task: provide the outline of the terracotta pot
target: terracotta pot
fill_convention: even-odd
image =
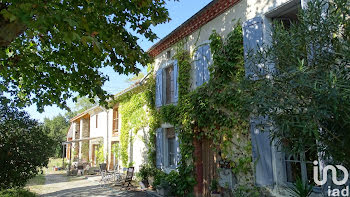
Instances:
[[[222,196],[218,193],[211,193],[211,197],[220,197]]]

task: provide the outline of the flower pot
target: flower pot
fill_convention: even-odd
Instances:
[[[149,185],[152,185],[153,187],[154,177],[148,177],[148,181]]]
[[[141,182],[143,183],[146,188],[150,187],[149,186],[149,184],[148,180],[142,180]]]
[[[221,197],[220,193],[211,193],[211,197]]]
[[[162,196],[168,196],[169,191],[163,188],[159,188],[161,189],[157,189],[157,193]]]

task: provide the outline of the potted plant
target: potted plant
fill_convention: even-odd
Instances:
[[[162,196],[168,196],[169,194],[169,188],[170,190],[169,182],[164,179],[162,179],[159,185],[156,186],[157,193]]]
[[[211,192],[211,197],[220,197],[220,193],[218,191],[218,183],[217,179],[213,179],[210,185],[210,188],[209,188]]]
[[[150,174],[151,167],[145,164],[146,165],[141,165],[140,169],[137,175],[138,177],[147,189],[149,187],[148,176],[149,178]]]

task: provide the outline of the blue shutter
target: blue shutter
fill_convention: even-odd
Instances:
[[[176,59],[174,62],[174,102],[177,103],[178,101],[178,95],[179,97],[178,88],[179,90],[178,85],[179,87],[178,82],[178,71],[179,73],[178,63]]]
[[[203,58],[203,54],[202,47],[199,47],[196,53],[195,69],[196,73],[196,87],[201,86],[203,83],[203,65],[204,61]]]
[[[262,45],[263,41],[263,21],[262,17],[256,17],[243,23],[243,28],[242,26],[243,32],[244,53],[245,63],[245,76],[252,79],[257,79],[258,75],[264,70],[261,70],[261,65],[256,65],[248,58],[254,56],[259,49],[260,51],[260,46]]]
[[[156,132],[156,162],[157,168],[162,168],[164,163],[164,159],[163,161],[164,156],[162,155],[164,155],[163,144],[163,130],[162,128],[158,128]]]
[[[203,70],[203,82],[208,82],[210,77],[209,71],[209,67],[211,63],[211,53],[209,44],[205,45],[204,45],[202,50],[203,52],[203,56],[204,62],[203,67],[204,65]]]
[[[251,132],[252,148],[252,152],[253,160],[255,168],[255,178],[257,186],[265,186],[274,184],[273,174],[272,157],[272,153],[270,140],[269,135],[269,130],[267,126],[264,128],[266,132],[262,132],[260,128],[262,125],[266,125],[266,119],[261,118],[252,119],[250,125]]]
[[[163,78],[163,74],[162,70],[164,69],[159,69],[156,74],[156,99],[155,97],[156,103],[156,107],[158,107],[162,106],[163,96],[163,84],[162,86]]]
[[[180,143],[178,135],[178,131],[176,131],[175,136],[175,142],[176,158],[176,164],[175,164],[177,168],[179,166],[179,162],[181,158],[180,157],[180,147],[179,145]]]

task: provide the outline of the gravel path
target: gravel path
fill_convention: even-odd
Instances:
[[[43,197],[59,197],[63,196],[76,197],[88,196],[105,197],[112,197],[116,196],[127,197],[145,197],[148,195],[144,192],[138,191],[126,191],[119,188],[109,186],[101,187],[98,181],[101,177],[90,177],[86,178],[84,177],[80,177],[70,178],[63,174],[48,174],[44,177],[46,178],[45,185],[41,185],[40,187],[35,189],[36,193]]]

